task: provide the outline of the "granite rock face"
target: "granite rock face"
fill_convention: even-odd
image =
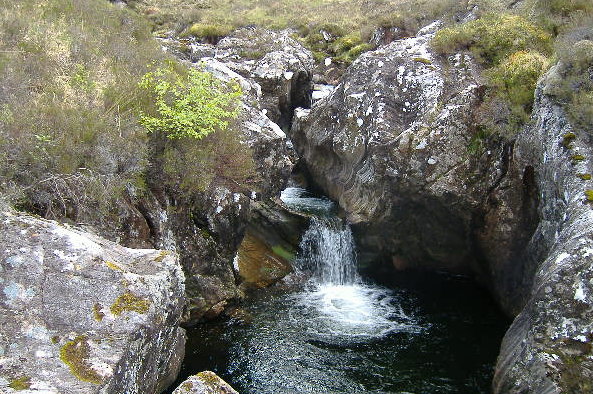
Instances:
[[[593,385],[593,208],[587,194],[593,187],[592,181],[585,175],[592,172],[593,151],[590,136],[577,134],[572,128],[562,108],[552,96],[547,95],[547,81],[556,71],[555,66],[542,80],[537,90],[531,126],[527,127],[518,137],[515,150],[515,161],[533,169],[540,200],[538,208],[539,223],[526,249],[525,275],[529,278],[528,303],[515,320],[504,338],[497,366],[494,387],[495,393],[519,393],[592,392]]]
[[[49,393],[147,393],[160,392],[173,382],[179,370],[184,352],[185,332],[179,325],[185,305],[184,276],[176,255],[170,252],[150,249],[129,249],[73,228],[15,212],[3,207],[0,213],[0,327],[0,392],[11,392],[24,389]]]
[[[316,102],[310,110],[297,110],[296,120],[290,134],[297,150],[303,157],[313,180],[330,197],[339,202],[357,237],[359,259],[392,264],[397,269],[441,269],[470,271],[489,287],[497,301],[508,314],[516,317],[502,344],[493,388],[496,393],[522,393],[591,392],[593,372],[593,278],[591,158],[593,154],[589,135],[575,135],[561,107],[548,93],[546,77],[539,84],[531,122],[514,141],[481,140],[473,126],[476,110],[482,99],[481,76],[468,55],[458,54],[445,59],[434,55],[429,46],[436,24],[420,31],[416,37],[394,41],[362,56],[347,70],[341,82],[329,96]]]

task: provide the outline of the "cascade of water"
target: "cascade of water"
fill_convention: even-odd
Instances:
[[[325,198],[318,198],[310,196],[306,190],[299,188],[287,188],[282,193],[281,198],[286,205],[298,211],[312,214],[310,226],[303,236],[300,245],[301,250],[297,263],[299,267],[313,270],[314,277],[319,284],[344,285],[354,284],[360,281],[357,271],[353,236],[349,226],[335,215],[334,203]]]
[[[310,226],[303,236],[300,246],[301,251],[298,261],[299,265],[313,269],[315,279],[322,284],[345,285],[357,283],[360,279],[357,272],[353,237],[350,228],[338,218],[333,216],[326,217],[312,217]]]

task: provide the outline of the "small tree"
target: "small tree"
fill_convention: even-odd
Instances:
[[[142,112],[140,116],[140,123],[150,132],[162,132],[170,139],[178,139],[186,137],[200,139],[218,130],[226,129],[230,120],[236,118],[239,112],[239,99],[241,95],[241,90],[238,84],[233,82],[225,83],[217,79],[210,73],[194,69],[184,70],[176,69],[172,63],[165,67],[159,68],[144,75],[140,83],[140,87],[147,90],[154,95],[154,107],[151,114]]]

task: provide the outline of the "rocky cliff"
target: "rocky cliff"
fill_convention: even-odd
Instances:
[[[12,392],[29,389],[38,392],[84,393],[143,392],[161,392],[176,379],[184,354],[185,330],[179,327],[185,303],[183,273],[177,256],[171,252],[148,249],[128,249],[103,239],[63,225],[17,213],[3,206],[0,211],[0,287],[0,324],[2,328],[0,335],[0,392]]]
[[[510,392],[588,392],[592,391],[593,363],[593,323],[593,266],[591,256],[593,252],[592,230],[593,218],[590,189],[591,158],[593,154],[590,137],[586,135],[577,135],[567,120],[566,114],[554,97],[547,94],[548,81],[556,72],[556,66],[542,80],[536,92],[536,100],[531,123],[518,137],[515,150],[515,161],[533,169],[540,200],[538,208],[539,223],[526,248],[526,271],[531,278],[527,304],[515,319],[503,341],[494,383],[495,392],[505,393]]]

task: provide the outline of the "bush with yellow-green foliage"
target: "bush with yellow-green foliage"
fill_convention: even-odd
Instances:
[[[533,50],[543,53],[549,53],[551,49],[552,36],[543,29],[520,15],[506,14],[488,14],[478,19],[440,30],[436,35],[433,41],[433,45],[438,52],[445,53],[451,53],[465,49],[470,50],[476,59],[487,67],[495,66],[514,53],[520,51]]]
[[[251,150],[243,140],[234,123],[239,114],[241,90],[238,84],[234,82],[225,83],[215,78],[211,73],[177,66],[170,62],[167,66],[154,69],[144,75],[138,85],[151,96],[154,105],[140,115],[140,122],[153,136],[155,162],[162,167],[162,171],[166,177],[165,182],[173,190],[179,190],[190,195],[197,192],[202,192],[214,185],[221,185],[233,190],[248,190],[255,185],[257,179]]]

